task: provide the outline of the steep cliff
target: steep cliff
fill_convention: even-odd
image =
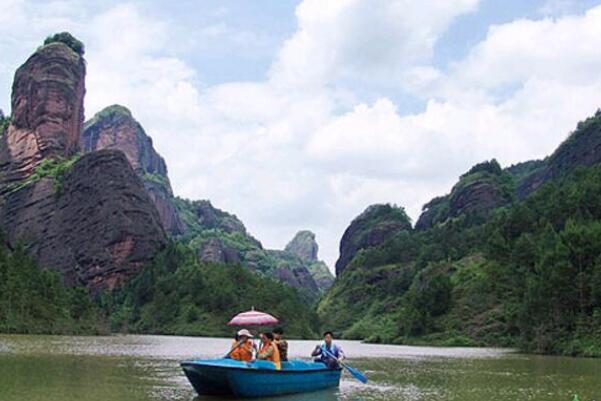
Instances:
[[[63,43],[51,43],[40,48],[16,71],[12,89],[12,117],[6,133],[0,138],[0,185],[5,188],[26,178],[33,173],[35,167],[45,159],[68,159],[78,151],[79,134],[82,128],[84,116],[83,106],[85,67],[84,59]]]
[[[400,232],[404,230],[410,231],[412,229],[410,220],[403,209],[389,204],[377,204],[369,206],[366,210],[353,220],[349,226],[345,231],[340,242],[340,256],[336,263],[336,275],[339,276],[350,262],[359,250],[374,247],[380,245]]]
[[[298,232],[295,236],[286,246],[284,251],[298,257],[305,265],[316,283],[320,291],[324,291],[332,285],[334,278],[326,264],[318,259],[318,245],[315,239],[315,235],[312,231],[304,230]]]
[[[112,105],[99,112],[91,119],[85,123],[81,136],[80,145],[83,152],[90,152],[103,149],[116,149],[124,152],[130,164],[142,180],[149,195],[156,207],[165,231],[172,235],[177,235],[183,233],[185,226],[177,213],[164,159],[157,153],[153,146],[152,140],[145,132],[141,125],[133,117],[128,109],[119,105]]]
[[[94,152],[80,158],[77,154],[83,122],[83,105],[85,70],[82,47],[76,46],[79,41],[66,33],[48,39],[16,72],[13,86],[11,123],[0,139],[0,225],[5,232],[9,244],[24,244],[42,267],[57,269],[68,284],[85,284],[92,289],[113,288],[135,272],[165,244],[165,235],[160,225],[158,215],[140,181],[121,152]]]
[[[292,240],[286,245],[285,250],[286,251],[293,254],[297,256],[302,260],[306,262],[312,263],[317,261],[318,249],[318,245],[315,239],[315,234],[310,231],[304,230],[298,232]]]

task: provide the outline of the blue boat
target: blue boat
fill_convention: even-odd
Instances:
[[[272,362],[264,361],[245,362],[229,359],[211,359],[209,360],[195,360],[182,362],[181,365],[188,379],[199,395],[225,395],[239,397],[261,397],[315,391],[338,386],[341,375],[341,368],[330,369],[321,363],[296,360],[282,363],[282,370],[277,370]]]

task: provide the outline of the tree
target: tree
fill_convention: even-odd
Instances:
[[[61,32],[47,37],[44,42],[44,46],[53,43],[62,43],[66,45],[73,50],[73,51],[81,56],[83,56],[85,52],[84,44],[68,32]]]

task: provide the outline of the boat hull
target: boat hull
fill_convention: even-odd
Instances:
[[[191,384],[200,395],[230,395],[238,397],[261,397],[315,391],[338,386],[341,374],[341,369],[327,369],[324,364],[300,361],[294,361],[282,363],[282,370],[276,370],[272,362],[256,361],[251,363],[222,359],[216,360],[203,360],[183,362],[181,365]]]

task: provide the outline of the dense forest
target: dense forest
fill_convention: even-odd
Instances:
[[[234,315],[253,306],[260,310],[267,310],[280,318],[290,336],[304,338],[315,337],[319,328],[317,316],[305,295],[286,285],[253,273],[238,265],[222,265],[201,263],[187,246],[172,242],[120,290],[92,295],[83,287],[70,288],[63,284],[58,273],[51,270],[41,270],[22,248],[11,250],[5,246],[0,249],[0,333],[105,334],[110,332],[194,335],[231,335],[235,330],[226,326],[227,321]]]
[[[447,345],[479,345],[516,346],[531,352],[596,356],[601,356],[601,212],[601,164],[575,168],[548,181],[524,200],[508,199],[507,204],[487,212],[463,214],[449,218],[444,198],[437,205],[436,216],[448,215],[426,229],[402,231],[382,245],[359,251],[319,306],[319,313],[347,338],[366,339],[373,342],[424,343]],[[505,195],[512,193],[506,189],[518,187],[520,181],[537,172],[542,163],[532,163],[523,168],[501,170],[496,162],[492,161],[477,166],[461,177],[453,192],[466,185],[466,181],[496,176],[497,184]],[[598,135],[601,130],[601,114],[579,124],[578,129],[561,147],[566,149],[585,136]],[[560,151],[549,158],[558,158]]]

